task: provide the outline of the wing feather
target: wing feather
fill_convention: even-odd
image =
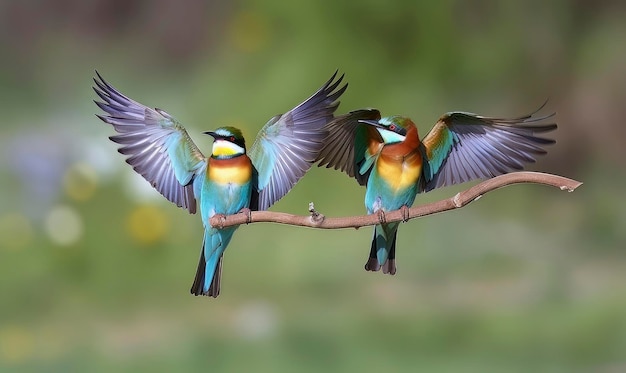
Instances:
[[[379,120],[381,117],[379,110],[371,109],[362,109],[353,111],[338,117],[329,123],[326,127],[328,134],[318,157],[319,162],[318,166],[324,166],[345,172],[348,176],[356,178],[360,185],[365,185],[369,174],[369,170],[363,173],[359,172],[360,167],[365,160],[368,149],[368,144],[372,141],[378,142],[382,145],[383,141],[378,132],[369,126],[358,122],[361,120]]]
[[[424,177],[422,191],[428,191],[439,187],[466,182],[471,180],[488,178],[524,168],[524,164],[534,162],[536,157],[546,153],[545,146],[556,142],[551,139],[542,137],[537,135],[557,129],[556,123],[546,122],[554,117],[555,113],[538,117],[534,115],[544,106],[530,114],[514,118],[492,118],[464,112],[450,112],[441,117],[433,128],[423,139],[422,153],[428,165],[424,169]]]
[[[97,116],[101,120],[112,125],[118,134],[109,138],[122,146],[117,150],[127,157],[126,162],[168,200],[192,213],[196,213],[196,202],[192,182],[195,176],[206,167],[206,159],[193,142],[184,127],[171,116],[162,110],[149,108],[127,97],[110,85],[96,72],[94,91],[103,102],[95,101],[96,105],[107,114]]]
[[[248,154],[257,172],[257,186],[258,198],[253,209],[265,210],[285,195],[308,170],[317,158],[326,136],[325,125],[334,118],[334,113],[339,104],[338,100],[347,88],[347,83],[340,87],[344,75],[337,78],[336,71],[329,80],[310,97],[285,114],[274,116],[260,131]]]

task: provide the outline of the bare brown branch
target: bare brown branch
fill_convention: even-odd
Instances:
[[[502,187],[515,184],[526,183],[540,184],[555,187],[565,191],[572,192],[583,183],[557,175],[535,172],[515,172],[498,176],[484,181],[464,191],[458,193],[453,197],[423,205],[411,207],[408,211],[408,217],[402,209],[389,212],[381,216],[374,214],[368,215],[328,218],[314,210],[312,202],[309,206],[310,216],[300,216],[280,212],[264,211],[254,211],[249,214],[243,213],[225,216],[221,215],[215,215],[210,220],[211,225],[220,229],[236,225],[260,222],[267,222],[324,229],[356,228],[378,224],[383,218],[385,222],[393,222],[407,220],[463,207],[486,193]]]

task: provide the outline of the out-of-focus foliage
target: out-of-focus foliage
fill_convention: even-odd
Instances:
[[[626,117],[626,10],[622,1],[583,2],[443,1],[416,5],[414,1],[221,2],[46,1],[0,1],[0,99],[3,117],[0,140],[0,371],[160,372],[165,371],[311,371],[613,372],[626,371],[626,207],[624,202]],[[95,118],[91,77],[95,69],[126,94],[147,105],[163,108],[183,122],[206,155],[210,150],[210,139],[200,133],[226,124],[241,127],[250,141],[268,118],[292,107],[315,90],[338,68],[350,83],[338,113],[372,105],[386,114],[410,115],[424,134],[442,113],[455,109],[502,116],[529,113],[549,96],[549,109],[558,111],[557,145],[532,168],[584,180],[585,184],[572,195],[529,184],[496,191],[462,210],[412,221],[399,228],[398,276],[367,273],[362,269],[369,249],[370,230],[321,231],[266,224],[247,225],[238,231],[225,257],[222,295],[216,301],[188,295],[201,245],[201,221],[165,201],[128,167],[107,138],[113,130]],[[333,216],[364,213],[362,188],[340,173],[316,168],[272,209],[304,214],[311,199],[323,213]],[[418,204],[452,195],[464,186],[435,191],[417,199]]]

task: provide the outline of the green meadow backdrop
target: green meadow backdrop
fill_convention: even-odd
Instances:
[[[626,22],[626,7],[619,1],[586,2],[442,1],[416,5],[414,1],[311,2],[261,1],[30,1],[0,1],[0,284],[0,372],[90,372],[249,371],[260,372],[620,372],[626,370],[626,146]],[[108,138],[114,130],[97,119],[91,80],[96,70],[123,92],[146,105],[162,108],[178,118],[205,154],[210,152],[211,138],[200,133],[226,124],[242,128],[250,144],[267,119],[303,101],[339,68],[350,84],[337,113],[367,106],[412,117],[424,135],[445,111],[460,110],[495,116],[514,116],[531,112],[549,97],[546,112],[557,110],[556,145],[530,169],[555,173],[585,182],[574,194],[536,185],[521,185],[499,190],[460,210],[411,221],[401,226],[398,240],[398,274],[394,277],[364,271],[372,229],[325,231],[268,224],[241,226],[226,252],[221,296],[216,300],[189,295],[202,241],[201,220],[170,204],[129,168]],[[364,190],[340,172],[315,168],[272,210],[306,214],[309,201],[328,216],[364,214]],[[461,185],[418,196],[417,204],[448,197],[468,186]]]

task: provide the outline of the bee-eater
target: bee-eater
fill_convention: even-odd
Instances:
[[[319,166],[331,167],[345,172],[360,184],[366,186],[365,205],[369,214],[377,213],[384,222],[384,212],[402,209],[407,213],[417,194],[427,192],[433,189],[477,179],[489,178],[512,171],[523,169],[525,162],[534,162],[536,155],[545,154],[544,146],[556,142],[536,135],[553,130],[558,126],[554,123],[543,123],[555,114],[542,117],[533,116],[544,106],[532,114],[514,118],[492,118],[464,112],[450,112],[443,115],[427,135],[420,141],[416,126],[410,118],[399,116],[382,117],[377,109],[355,110],[328,123],[328,137],[320,153]],[[395,254],[398,223],[376,224],[371,245],[369,258],[364,268],[369,271],[378,271],[382,266],[383,274],[396,274]]]
[[[183,125],[163,110],[150,108],[129,98],[110,85],[97,73],[94,90],[104,102],[94,101],[107,115],[96,115],[103,121],[112,125],[119,134],[109,138],[120,145],[119,152],[128,156],[126,162],[168,200],[194,214],[198,203],[204,229],[203,246],[194,282],[191,288],[191,294],[215,297],[219,296],[223,254],[237,226],[220,230],[210,226],[209,219],[216,214],[234,214],[244,210],[265,210],[285,195],[308,170],[318,155],[326,135],[325,125],[334,118],[333,114],[339,104],[338,99],[347,88],[347,84],[339,87],[344,75],[336,79],[337,72],[318,90],[306,100],[285,114],[275,116],[268,121],[258,134],[248,153],[241,131],[232,127],[222,127],[210,132],[203,132],[214,137],[211,156],[206,158],[193,142]]]

